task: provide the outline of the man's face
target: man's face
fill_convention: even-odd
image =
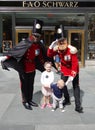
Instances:
[[[62,51],[66,50],[66,49],[68,45],[67,40],[65,39],[63,40],[58,41],[58,47],[60,51]]]
[[[40,36],[34,35],[33,34],[34,42],[39,42],[40,40]]]

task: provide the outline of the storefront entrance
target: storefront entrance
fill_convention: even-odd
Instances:
[[[17,45],[21,40],[22,40],[29,37],[32,33],[32,29],[28,28],[25,29],[24,27],[24,29],[20,28],[16,28],[16,39],[15,40]],[[54,39],[54,31],[52,30],[44,30],[42,36],[43,34],[42,38],[43,37],[44,42],[47,47],[49,46]]]
[[[22,40],[29,37],[32,33],[32,30],[30,29],[22,29],[18,28],[20,29],[16,29],[16,44],[17,44]]]
[[[83,67],[85,65],[84,60],[84,30],[68,30],[68,41],[71,45],[75,46],[78,50],[78,55],[80,67]],[[17,44],[23,39],[24,39],[28,37],[32,34],[32,30],[30,29],[16,29],[16,44]],[[43,36],[45,44],[48,48],[49,45],[53,40],[54,31],[49,31],[51,30],[47,31],[49,30],[44,30],[44,38]]]
[[[68,33],[68,41],[71,45],[75,46],[78,50],[78,55],[80,67],[83,67],[85,65],[84,60],[84,30],[69,30]]]

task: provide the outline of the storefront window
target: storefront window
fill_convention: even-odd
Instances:
[[[84,26],[84,24],[85,18],[83,13],[79,14],[81,13],[70,13],[72,14],[68,13],[70,14],[66,13],[57,13],[59,14],[51,13],[42,14],[40,13],[41,14],[25,13],[27,14],[23,13],[16,13],[16,26],[32,26],[33,24],[33,20],[36,18],[43,20],[45,24],[45,26],[53,26],[59,23],[65,24],[63,25],[66,26]]]
[[[68,36],[68,30],[74,28],[80,28],[84,26],[85,17],[84,13],[37,13],[39,14],[35,13],[34,14],[30,12],[31,13],[26,13],[26,15],[24,11],[24,13],[18,13],[20,12],[16,13],[15,12],[16,20],[16,27],[29,28],[31,28],[33,25],[33,20],[36,18],[43,20],[44,24],[43,29],[44,27],[44,36],[45,34],[44,38],[45,38],[44,40],[46,44],[47,47],[50,43],[51,43],[53,39],[53,35],[55,30],[55,26],[59,24],[62,24],[64,27],[65,28],[64,35],[66,35],[67,38]]]
[[[10,14],[3,14],[2,18],[3,22],[3,40],[12,40],[12,18]]]
[[[95,14],[89,14],[89,20],[88,33],[88,59],[95,59]]]
[[[12,15],[10,14],[5,14],[7,13],[3,14],[2,15],[2,33],[3,31],[2,36],[2,41],[1,48],[1,52],[8,51],[11,47],[12,49]]]

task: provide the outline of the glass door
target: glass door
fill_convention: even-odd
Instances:
[[[32,33],[32,30],[30,29],[16,29],[16,44],[17,44],[22,40],[29,37]]]
[[[51,44],[54,39],[54,31],[49,30],[45,30],[44,33],[44,39],[46,47],[47,47]]]
[[[82,68],[85,64],[84,61],[84,30],[69,30],[68,33],[68,41],[71,45],[75,46],[78,50],[78,53],[79,63]]]

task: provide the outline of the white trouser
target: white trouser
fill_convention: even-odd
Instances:
[[[62,98],[58,98],[53,94],[52,93],[53,102],[52,106],[53,104],[53,108],[56,108],[57,106],[57,102],[59,106],[59,108],[63,108],[63,96]]]

